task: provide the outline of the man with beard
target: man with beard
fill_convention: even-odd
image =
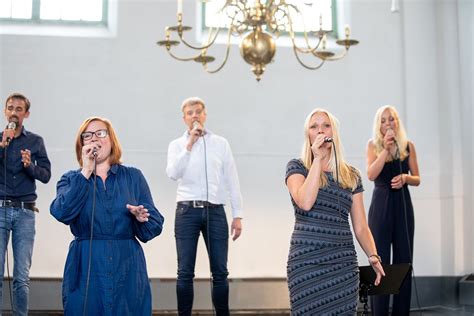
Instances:
[[[10,235],[12,235],[12,245],[14,261],[13,274],[13,303],[12,310],[14,315],[27,315],[28,309],[29,287],[30,281],[29,277],[35,233],[35,214],[38,210],[34,204],[37,197],[35,179],[47,184],[51,176],[51,168],[42,137],[26,130],[23,125],[23,120],[29,117],[30,101],[23,94],[15,93],[8,96],[5,105],[4,114],[8,123],[4,131],[0,133],[1,142],[0,149],[0,275],[4,276],[4,266],[6,253]],[[3,300],[2,282],[0,282],[0,305]]]

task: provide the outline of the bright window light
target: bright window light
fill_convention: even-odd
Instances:
[[[60,20],[61,18],[61,0],[42,0],[41,2],[40,13],[40,17],[41,19],[50,20]]]
[[[0,1],[0,18],[11,18],[12,6],[12,5],[11,1],[7,1],[3,0],[4,1]]]
[[[32,15],[32,1],[30,0],[16,0],[14,1],[12,0],[11,7],[11,18],[22,19],[31,19]]]
[[[107,7],[107,0],[0,0],[0,17],[3,21],[8,20],[26,19],[35,22],[41,21],[86,22],[104,22],[104,7]]]
[[[315,31],[320,29],[320,16],[322,19],[322,25],[324,30],[332,32],[333,24],[332,12],[333,14],[332,4],[333,0],[285,0],[288,4],[296,7],[300,12],[299,14],[296,10],[290,9],[294,32],[303,32],[306,28],[306,31]],[[228,9],[227,14],[221,14],[219,13],[227,0],[212,0],[206,3],[205,8],[204,19],[206,28],[215,27],[228,27],[230,20],[227,16],[228,15],[232,16],[232,8]],[[238,15],[235,19],[239,19]]]

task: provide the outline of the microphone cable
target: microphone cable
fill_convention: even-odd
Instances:
[[[334,140],[331,141],[332,145],[332,150],[334,154],[335,159],[336,171],[335,169],[336,175],[335,182],[337,187],[339,187],[339,171],[338,167],[339,167],[336,150],[335,147]],[[342,229],[342,224],[344,221],[341,211],[341,207],[340,198],[339,194],[336,193],[337,205],[337,210],[340,221],[339,222],[339,231],[342,232],[343,228]],[[342,240],[343,237],[340,233],[339,237],[339,241],[341,248],[344,244]],[[333,262],[329,262],[325,263],[320,263],[317,265],[331,265],[335,263]],[[329,179],[328,181],[328,187],[329,185]],[[340,263],[345,263],[344,261]]]
[[[94,165],[93,190],[92,209],[91,218],[90,231],[89,248],[88,265],[86,281],[85,295],[83,305],[83,316],[87,316],[87,307],[88,293],[90,282],[91,267],[92,249],[93,234],[94,222],[96,203],[96,189],[97,185],[96,182],[97,178],[96,165],[96,157],[94,154]]]
[[[344,242],[342,241],[343,235],[342,237],[343,226],[342,228],[342,223],[346,221],[343,217],[341,208],[340,195],[336,193],[337,197],[338,213],[340,220],[339,224],[339,228],[341,233],[339,237],[340,246],[343,247],[344,246]],[[330,142],[332,143],[332,147],[334,154],[336,170],[336,183],[338,187],[340,186],[339,181],[339,164],[337,156],[336,148],[334,143],[334,139]],[[346,261],[341,261],[341,263],[348,263],[355,262],[353,261],[350,260]],[[349,218],[349,214],[350,210],[348,210],[348,216]],[[349,221],[347,218],[347,222],[349,223]],[[355,260],[356,264],[358,260]],[[343,189],[341,186],[341,190]],[[350,231],[350,226],[349,229]]]
[[[3,203],[5,222],[5,226],[6,244],[6,263],[7,275],[9,291],[9,297],[11,306],[12,314],[16,314],[15,313],[12,296],[12,291],[11,278],[9,270],[9,250],[8,248],[10,233],[6,227],[7,223],[7,206],[4,204],[6,200],[7,194],[7,152],[8,146],[7,144],[4,148],[4,190]],[[5,264],[5,261],[4,263],[0,263],[1,264]],[[13,239],[13,235],[12,233],[12,237]]]
[[[420,306],[418,293],[415,274],[413,263],[413,255],[412,248],[410,244],[409,230],[408,223],[408,216],[407,211],[408,213],[406,202],[405,191],[404,186],[406,184],[408,190],[408,184],[406,183],[402,185],[401,190],[403,206],[405,222],[406,235],[407,239],[407,244],[409,252],[411,262],[412,266],[412,274],[413,282],[415,290],[415,295],[419,312],[422,316],[421,306]],[[398,159],[398,164],[400,177],[402,178],[403,173],[401,157],[400,153],[400,149],[397,142],[395,140],[396,149],[395,158]],[[409,157],[405,158],[409,160]]]
[[[336,149],[334,142],[334,140],[331,141],[332,145],[332,149],[334,154],[336,171],[336,177],[335,182],[336,180],[336,184],[339,188],[339,168],[337,156]],[[336,194],[337,196],[338,214],[340,219],[339,226],[340,232],[341,234],[343,229],[342,227],[342,223],[344,220],[341,213],[341,209],[340,198],[339,194]],[[342,235],[339,235],[339,240],[341,247],[343,246]]]
[[[213,298],[213,282],[211,262],[211,252],[210,229],[210,223],[209,200],[209,186],[208,181],[207,158],[207,148],[205,138],[203,133],[202,137],[204,150],[204,167],[205,171],[206,189],[206,199],[207,205],[205,205],[206,215],[207,245],[209,261],[210,276],[209,280],[210,290],[211,297],[212,315],[215,315],[215,310]]]

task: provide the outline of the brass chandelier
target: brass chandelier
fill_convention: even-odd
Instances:
[[[244,60],[252,66],[252,70],[259,82],[267,64],[273,61],[276,50],[275,40],[283,33],[287,33],[291,43],[295,57],[302,66],[311,70],[319,69],[327,61],[334,61],[345,57],[350,47],[359,43],[356,39],[351,39],[349,26],[345,26],[345,37],[334,42],[344,48],[342,52],[336,53],[327,49],[327,31],[323,30],[322,14],[319,18],[319,30],[306,30],[305,26],[302,34],[303,44],[297,44],[297,37],[294,28],[294,18],[298,17],[302,19],[304,24],[302,12],[296,5],[284,0],[226,0],[217,14],[224,14],[228,21],[225,28],[209,28],[208,39],[201,46],[193,45],[184,38],[184,33],[193,29],[189,26],[183,25],[182,0],[177,0],[177,25],[165,27],[165,39],[157,42],[158,46],[164,46],[171,57],[181,61],[194,61],[202,64],[207,73],[216,73],[223,68],[229,57],[232,37],[240,37],[244,36],[240,43],[240,52]],[[220,65],[212,69],[209,68],[209,64],[215,61],[215,57],[209,55],[208,51],[216,41],[221,29],[227,29],[226,46],[224,57]],[[193,56],[189,57],[179,57],[170,50],[181,43],[186,47],[198,53]],[[309,65],[301,56],[309,56],[318,62],[314,65]],[[173,40],[171,35],[177,33],[178,40]],[[305,0],[300,0],[302,4]]]

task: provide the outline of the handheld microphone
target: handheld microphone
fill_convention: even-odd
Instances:
[[[391,135],[394,142],[398,147],[398,145],[395,137],[395,133],[393,129],[391,128],[387,128],[386,133],[389,133],[390,131],[390,135]]]
[[[201,137],[202,134],[202,130],[198,129],[200,128],[200,122],[198,121],[193,121],[193,129],[196,129],[199,133]]]
[[[14,121],[12,121],[7,124],[7,129],[14,129],[12,130],[16,129],[17,125],[18,124]]]
[[[332,143],[333,141],[334,140],[330,137],[325,137],[324,139],[324,143]]]
[[[392,157],[395,159],[400,159],[400,149],[397,141],[395,137],[395,133],[393,129],[392,128],[388,128],[386,132],[386,133],[390,132],[392,136],[392,139],[394,143],[396,150],[394,156],[392,153]]]
[[[101,145],[99,144],[97,144],[97,147],[93,147],[92,150],[92,154],[94,159],[96,159],[98,155],[98,151],[101,147]]]
[[[6,129],[15,130],[17,126],[17,123],[14,121],[10,121],[7,125]],[[12,139],[10,136],[7,136],[6,141],[6,145],[7,147]]]

